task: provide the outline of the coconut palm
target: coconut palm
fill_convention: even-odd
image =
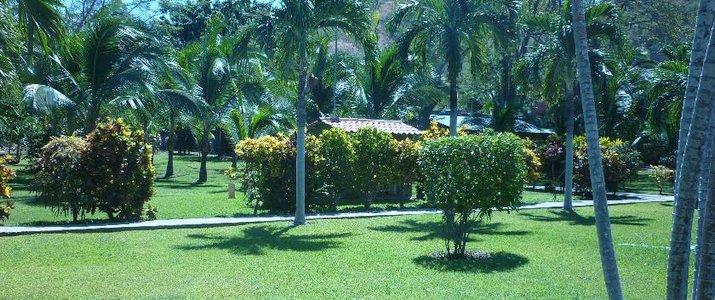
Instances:
[[[296,194],[296,214],[294,224],[300,225],[305,223],[305,138],[306,106],[305,99],[308,92],[309,41],[316,35],[327,30],[339,29],[358,42],[364,45],[368,45],[366,55],[370,56],[374,38],[370,29],[371,21],[369,10],[360,2],[345,0],[283,0],[280,7],[276,10],[273,17],[267,20],[263,27],[271,29],[278,51],[277,55],[283,63],[284,67],[297,70],[298,93],[296,106],[297,116]]]
[[[587,142],[587,148],[597,230],[603,272],[608,293],[610,299],[623,299],[614,247],[611,232],[602,160],[599,142],[598,124],[591,73],[591,63],[589,57],[589,51],[585,8],[580,0],[573,0],[573,32],[577,74],[581,99]]]
[[[360,77],[360,83],[367,101],[369,118],[381,118],[385,112],[386,108],[395,103],[397,93],[403,85],[409,73],[399,52],[397,46],[384,50],[375,60],[366,62],[366,69]]]
[[[41,41],[43,48],[47,48],[49,40],[59,38],[62,34],[62,25],[63,27],[62,17],[58,9],[64,6],[60,0],[2,0],[0,5],[6,6],[10,2],[15,2],[19,19],[20,26],[27,35],[25,47],[25,60],[31,64],[35,50],[35,42],[39,39]]]
[[[664,134],[669,142],[673,143],[677,143],[681,113],[686,88],[688,73],[689,48],[682,46],[672,51],[667,50],[663,52],[667,59],[656,66],[653,73],[652,84],[647,91],[647,99],[650,100],[647,104],[647,121],[654,133]]]
[[[551,42],[541,46],[527,56],[526,65],[539,65],[543,69],[542,88],[544,96],[549,99],[565,106],[566,138],[566,159],[563,210],[572,210],[573,174],[573,143],[575,114],[574,103],[577,91],[575,51],[572,29],[572,1],[565,0],[558,15],[538,15],[526,20],[527,25],[553,37]],[[588,37],[593,45],[598,40],[604,40],[616,44],[620,43],[620,36],[617,31],[616,25],[618,21],[617,7],[609,2],[603,2],[586,7]],[[602,52],[597,49],[591,49],[589,55],[592,71],[600,73],[604,69]],[[596,74],[597,79],[605,76],[602,74]]]
[[[710,124],[710,108],[713,96],[709,88],[714,84],[712,75],[715,70],[715,50],[713,44],[712,28],[715,17],[715,1],[700,1],[696,23],[687,81],[682,108],[679,133],[675,190],[675,199],[673,223],[669,256],[668,261],[668,299],[686,299],[688,294],[688,278],[692,225],[694,212],[699,194],[700,159],[704,155],[700,149],[711,145],[704,146]],[[701,260],[696,269],[700,270]],[[702,276],[698,270],[698,277]]]
[[[138,92],[150,89],[149,77],[152,73],[153,63],[160,53],[159,43],[140,30],[115,17],[100,20],[88,28],[78,39],[78,44],[74,51],[66,53],[62,57],[52,56],[47,60],[53,64],[52,84],[31,84],[25,87],[24,98],[33,108],[38,109],[57,106],[72,106],[73,110],[84,123],[84,132],[91,132],[103,114],[107,113],[106,106],[123,107],[140,107],[143,101],[138,97]]]

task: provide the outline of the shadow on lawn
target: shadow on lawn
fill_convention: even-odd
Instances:
[[[242,235],[228,237],[215,235],[197,234],[186,235],[188,239],[200,241],[196,244],[177,247],[183,250],[194,250],[215,249],[228,250],[237,255],[264,255],[267,249],[287,251],[320,251],[340,246],[343,243],[334,239],[349,237],[352,233],[332,234],[294,235],[286,234],[293,226],[281,228],[266,225],[264,226],[255,226],[244,229]]]
[[[419,233],[424,235],[410,238],[411,240],[418,241],[423,241],[443,238],[442,237],[442,224],[439,222],[421,222],[413,220],[405,220],[400,222],[401,225],[390,225],[375,227],[371,227],[368,229],[379,231],[401,233]],[[472,230],[470,236],[470,241],[472,241],[474,236],[487,235],[521,236],[531,234],[531,231],[524,231],[520,230],[516,231],[504,231],[499,229],[505,224],[496,222],[498,223],[478,223]]]
[[[537,221],[550,222],[560,222],[567,221],[571,225],[575,225],[590,226],[595,225],[595,216],[588,216],[588,217],[580,215],[575,211],[568,211],[560,210],[558,211],[548,211],[552,216],[544,216],[523,212],[518,212],[519,215],[528,217],[529,219]],[[644,226],[653,219],[647,218],[642,218],[631,215],[627,215],[625,216],[611,216],[610,218],[611,224],[625,225],[640,226]]]
[[[471,259],[448,260],[427,255],[414,258],[413,262],[418,265],[426,268],[443,272],[489,273],[498,272],[503,272],[515,269],[528,263],[529,259],[523,256],[501,251],[503,252],[492,253],[490,258]]]

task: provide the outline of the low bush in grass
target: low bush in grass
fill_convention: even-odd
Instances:
[[[8,158],[4,157],[0,157],[0,199],[5,199],[5,203],[0,203],[0,221],[6,220],[10,215],[14,207],[14,203],[11,199],[12,193],[12,189],[7,182],[15,177],[15,173],[13,169],[8,166],[9,162],[8,161],[9,155]]]
[[[333,128],[322,132],[319,138],[320,146],[317,152],[321,158],[318,163],[316,168],[318,185],[322,185],[325,197],[323,201],[319,201],[319,205],[335,210],[340,199],[353,192],[355,188],[354,176],[356,156],[356,152],[350,137],[347,132],[339,128]]]
[[[393,161],[396,165],[393,167],[394,171],[394,177],[393,182],[400,185],[399,188],[400,198],[400,207],[403,207],[405,199],[409,199],[412,193],[412,186],[414,182],[421,181],[423,177],[419,167],[419,152],[422,146],[420,142],[413,141],[409,138],[401,141],[392,140],[395,145],[397,158]]]
[[[426,142],[421,152],[421,166],[425,180],[424,184],[428,201],[443,211],[444,236],[447,256],[451,258],[465,257],[469,232],[478,220],[490,217],[493,211],[508,210],[518,205],[527,179],[527,170],[523,152],[524,144],[517,136],[509,133],[500,133],[493,135],[481,135],[451,138],[442,138]]]
[[[615,194],[618,190],[619,185],[626,180],[631,178],[636,175],[638,170],[642,164],[639,152],[619,139],[611,139],[607,137],[602,137],[600,141],[606,186],[607,189]],[[574,185],[577,192],[587,196],[591,193],[591,184],[586,141],[584,136],[579,136],[574,139]]]
[[[120,119],[97,125],[97,129],[84,138],[74,137],[63,137],[55,138],[42,148],[41,155],[35,164],[36,178],[39,187],[38,192],[42,200],[57,213],[71,213],[75,221],[88,213],[99,211],[106,213],[110,219],[136,220],[142,216],[144,205],[153,195],[154,169],[151,160],[152,147],[144,142],[142,131],[133,131]]]

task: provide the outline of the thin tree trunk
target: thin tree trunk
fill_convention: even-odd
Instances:
[[[712,113],[715,82],[715,42],[711,33],[702,70],[691,118],[690,127],[686,135],[681,135],[680,139],[686,139],[678,178],[676,182],[674,212],[668,267],[668,299],[686,299],[688,294],[688,283],[691,235],[694,210],[697,204],[698,194],[700,161],[705,153],[703,151],[705,146],[710,125],[710,120]]]
[[[573,0],[573,28],[576,56],[577,72],[579,83],[586,136],[587,140],[589,165],[596,222],[601,259],[605,282],[610,299],[623,299],[615,251],[613,245],[603,169],[599,140],[599,136],[591,74],[585,16],[585,10],[580,0]]]
[[[574,94],[573,83],[567,83],[566,92],[567,125],[565,162],[564,195],[564,199],[563,210],[572,211],[573,178],[574,146],[573,144],[575,116],[574,111]]]
[[[166,171],[164,177],[167,178],[174,176],[174,151],[177,137],[176,132],[175,120],[173,111],[170,116],[169,124],[169,128],[166,146],[167,150],[168,156]]]
[[[294,225],[304,225],[306,220],[305,203],[306,192],[305,194],[305,134],[306,112],[306,102],[305,98],[307,91],[307,47],[305,38],[304,36],[300,42],[299,52],[300,58],[299,68],[297,110],[296,139],[296,207]]]
[[[675,194],[678,195],[677,182],[680,178],[683,155],[688,132],[692,120],[693,108],[698,88],[701,73],[710,34],[715,18],[715,1],[704,0],[700,0],[699,8],[696,21],[696,26],[689,66],[689,70],[684,100],[682,107],[682,113],[680,121],[678,146],[676,157],[676,183]]]
[[[204,124],[203,129],[201,141],[201,152],[199,176],[197,183],[203,183],[207,182],[207,158],[210,150],[209,139],[210,127],[206,124]]]
[[[456,79],[451,79],[450,82],[450,136],[454,137],[457,136],[457,115],[458,117],[457,111],[458,103],[457,84]]]

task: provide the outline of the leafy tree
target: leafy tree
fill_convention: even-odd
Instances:
[[[393,163],[397,158],[397,147],[392,141],[392,137],[387,133],[371,127],[366,127],[360,129],[351,135],[352,142],[356,156],[355,161],[355,166],[360,166],[354,169],[356,186],[360,187],[364,194],[364,205],[367,209],[371,206],[373,199],[379,191],[383,189],[386,184],[390,183],[395,171],[393,168],[397,163]]]
[[[519,204],[526,179],[526,167],[522,141],[511,133],[500,133],[495,135],[476,135],[452,138],[442,138],[426,142],[421,152],[421,169],[425,178],[424,185],[428,201],[443,211],[443,219],[445,246],[448,258],[463,258],[466,253],[466,244],[472,229],[478,220],[491,217],[493,211],[510,210]]]
[[[279,8],[275,10],[273,17],[266,20],[262,26],[263,30],[270,30],[278,49],[277,55],[282,62],[284,66],[296,69],[298,94],[296,106],[297,114],[297,144],[296,167],[297,176],[296,185],[296,212],[295,225],[305,224],[305,138],[306,108],[305,97],[309,91],[308,84],[309,49],[307,44],[315,34],[323,30],[339,29],[363,45],[370,45],[365,49],[370,49],[374,39],[369,29],[371,25],[370,15],[367,9],[359,2],[343,0],[283,0]],[[372,55],[366,50],[366,55]]]

